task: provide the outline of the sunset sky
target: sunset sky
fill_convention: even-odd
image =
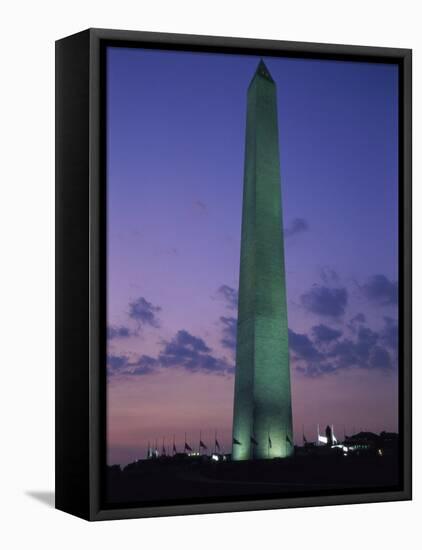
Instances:
[[[108,463],[124,464],[145,456],[148,442],[171,445],[174,435],[181,451],[186,431],[189,445],[197,447],[200,429],[203,441],[212,447],[215,429],[223,450],[230,452],[234,378],[234,355],[239,263],[247,87],[261,58],[253,56],[174,52],[112,47],[107,52],[108,339]],[[301,444],[303,427],[308,440],[315,439],[316,425],[333,424],[337,437],[355,430],[397,430],[398,381],[397,377],[398,177],[398,68],[394,65],[265,57],[265,62],[277,86],[282,190],[295,442]]]

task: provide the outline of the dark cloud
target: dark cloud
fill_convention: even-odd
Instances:
[[[390,281],[385,275],[379,274],[373,276],[363,285],[360,288],[366,298],[375,303],[382,306],[395,305],[398,303],[398,285],[397,281]]]
[[[159,364],[157,359],[147,355],[142,355],[136,362],[131,365],[132,369],[131,368],[130,374],[135,375],[142,375],[151,374],[155,372]]]
[[[217,291],[217,295],[221,298],[226,302],[226,307],[233,310],[237,310],[238,298],[238,291],[230,286],[223,284],[225,285],[221,285]]]
[[[137,360],[131,361],[129,357],[124,355],[108,355],[107,361],[108,371],[109,375],[140,375],[151,374],[157,370],[155,369],[159,366],[157,359],[146,355],[140,356]]]
[[[348,302],[348,293],[346,288],[333,288],[315,285],[315,286],[301,296],[301,302],[307,311],[323,316],[330,316],[335,318],[343,316]]]
[[[227,317],[221,316],[220,320],[222,324],[222,330],[223,336],[221,340],[221,344],[225,347],[233,351],[236,349],[237,325],[237,319],[233,317]]]
[[[317,348],[314,342],[305,334],[297,333],[290,329],[289,330],[289,349],[293,356],[293,360],[296,364],[296,370],[305,376],[313,378],[326,374],[330,374],[335,372],[335,368],[324,356]]]
[[[339,276],[335,270],[329,267],[323,267],[320,271],[320,275],[322,282],[326,285],[334,285],[338,284],[340,279]]]
[[[350,321],[352,324],[357,323],[364,323],[366,322],[366,318],[364,314],[363,313],[359,313],[353,317]]]
[[[172,340],[165,343],[164,349],[159,355],[158,360],[161,366],[166,367],[181,367],[193,372],[202,372],[222,374],[233,372],[233,367],[224,360],[216,357],[212,355],[211,350],[202,339],[192,335],[185,330],[180,330]]]
[[[338,368],[345,368],[350,367],[358,363],[358,354],[357,354],[355,342],[349,339],[344,339],[336,344],[333,350],[329,352],[331,359],[336,361]]]
[[[133,333],[130,329],[129,327],[123,326],[109,326],[107,329],[107,337],[109,340],[116,339],[121,339],[128,338],[133,335]]]
[[[358,314],[351,318],[347,326],[348,326],[349,330],[350,330],[355,333],[360,325],[366,323],[366,318],[364,314],[362,313],[358,313]]]
[[[359,326],[355,333],[355,338],[346,338],[340,339],[342,333],[324,325],[319,325],[312,328],[313,340],[307,334],[299,334],[289,329],[289,344],[296,370],[305,376],[313,378],[328,374],[334,374],[345,369],[357,368],[369,370],[391,370],[393,363],[392,358],[386,346],[382,345],[385,338],[382,334],[388,334],[384,332],[380,334],[365,326]]]
[[[309,226],[307,221],[305,219],[301,218],[294,218],[290,223],[284,230],[284,237],[286,238],[305,232],[309,230]]]
[[[381,339],[384,344],[393,351],[397,352],[398,348],[398,337],[399,337],[397,320],[389,317],[384,317],[385,326],[381,332]]]
[[[392,368],[392,362],[391,357],[386,348],[379,344],[380,339],[380,335],[369,328],[361,326],[358,331],[356,340],[345,339],[337,344],[330,353],[330,356],[335,359],[338,368],[348,368],[353,367],[365,369],[377,369],[388,370]]]
[[[137,321],[139,325],[148,325],[157,329],[160,325],[156,314],[161,311],[161,307],[155,306],[142,297],[140,297],[134,301],[129,304],[129,317]]]
[[[289,348],[298,358],[303,359],[309,361],[319,361],[321,358],[321,354],[320,354],[311,340],[307,335],[294,332],[294,331],[289,329]]]
[[[113,373],[115,373],[119,371],[124,369],[128,364],[128,357],[123,355],[116,355],[110,354],[107,358],[107,363],[109,370]]]
[[[313,327],[312,330],[313,335],[316,342],[322,344],[326,343],[330,343],[338,339],[342,336],[342,332],[334,329],[323,324],[320,324]]]
[[[364,368],[368,366],[368,361],[371,353],[378,340],[379,335],[367,327],[360,327],[358,331],[356,340],[345,339],[337,343],[330,353],[330,357],[335,357],[339,368],[346,368],[351,366],[355,366]]]
[[[229,363],[223,358],[219,358],[213,355],[212,351],[207,345],[204,340],[192,335],[187,330],[180,330],[172,340],[163,343],[163,349],[156,358],[144,354],[135,360],[124,355],[110,355],[107,362],[109,375],[146,375],[155,373],[161,368],[177,367],[186,369],[191,372],[203,372],[211,374],[232,374],[234,371],[234,366]]]
[[[374,369],[388,370],[392,368],[392,362],[390,354],[388,353],[386,349],[379,346],[375,346],[373,350],[369,359],[369,366]]]
[[[362,360],[366,360],[369,356],[370,352],[374,347],[377,343],[379,339],[379,335],[375,332],[369,328],[361,326],[358,331],[357,340],[356,345],[359,356]]]

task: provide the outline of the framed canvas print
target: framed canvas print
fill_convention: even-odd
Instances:
[[[411,499],[411,50],[91,29],[56,42],[56,291],[56,508],[92,520]]]

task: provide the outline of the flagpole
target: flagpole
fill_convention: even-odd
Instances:
[[[201,455],[201,440],[202,434],[200,429],[199,442],[199,446],[198,453],[200,457]]]

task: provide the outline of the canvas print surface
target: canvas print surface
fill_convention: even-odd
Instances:
[[[125,505],[232,500],[390,490],[400,486],[399,450],[398,259],[398,66],[393,64],[156,50],[112,46],[106,51],[107,209],[107,412],[106,501],[113,505]]]

